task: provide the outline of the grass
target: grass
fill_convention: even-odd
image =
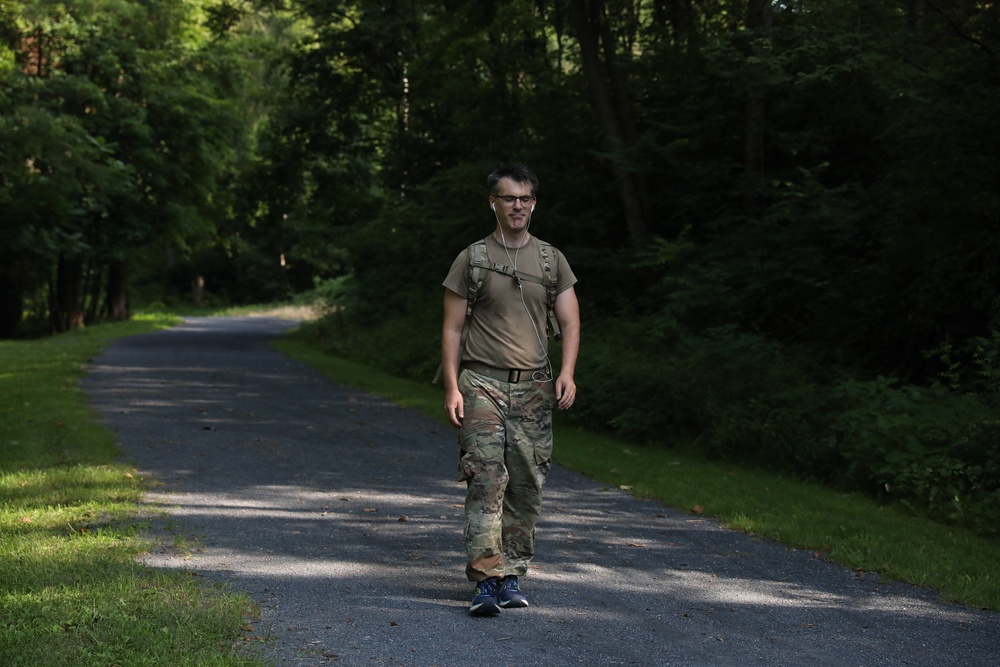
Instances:
[[[205,585],[189,574],[157,572],[138,563],[136,557],[151,546],[144,537],[137,503],[148,483],[134,470],[118,462],[119,451],[110,432],[99,424],[77,385],[89,361],[112,339],[170,326],[176,318],[162,315],[139,317],[128,323],[97,326],[39,341],[0,341],[0,664],[11,667],[63,664],[100,667],[111,665],[170,665],[245,666],[261,664],[236,648],[247,634],[243,628],[256,609],[249,598]]]
[[[705,459],[695,451],[639,446],[610,437],[577,429],[557,419],[555,460],[598,480],[681,510],[717,518],[729,527],[796,548],[809,550],[850,568],[877,573],[890,580],[903,581],[937,590],[943,599],[990,610],[1000,610],[1000,543],[914,515],[899,507],[885,506],[858,494],[847,494],[766,471],[747,469]],[[426,383],[403,380],[356,363],[324,355],[308,326],[276,343],[277,349],[314,367],[335,380],[390,399],[444,422],[442,390]]]

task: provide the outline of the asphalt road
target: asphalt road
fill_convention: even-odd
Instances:
[[[120,340],[94,361],[82,386],[135,465],[164,483],[146,500],[153,510],[167,510],[170,524],[163,546],[147,557],[150,566],[189,570],[247,592],[262,608],[251,634],[268,638],[265,657],[276,665],[539,666],[589,665],[738,666],[991,666],[1000,664],[1000,614],[937,602],[935,593],[840,567],[815,556],[724,529],[712,520],[679,513],[555,466],[549,479],[533,569],[522,582],[532,606],[504,612],[497,618],[473,618],[466,612],[473,588],[464,578],[461,533],[463,488],[455,479],[457,456],[454,432],[421,415],[337,384],[272,350],[266,343],[293,325],[268,318],[192,319],[174,329]],[[179,551],[170,544],[179,535],[195,545]]]

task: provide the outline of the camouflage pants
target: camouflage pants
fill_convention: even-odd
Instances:
[[[494,576],[524,575],[534,554],[535,526],[541,513],[542,488],[551,465],[552,439],[551,416],[555,401],[553,383],[529,381],[514,383],[500,381],[465,369],[459,377],[459,387],[463,395],[465,415],[459,434],[461,453],[459,479],[467,482],[464,535],[467,557],[466,576],[473,582]]]

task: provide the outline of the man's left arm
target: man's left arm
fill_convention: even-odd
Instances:
[[[580,342],[580,324],[579,305],[574,288],[570,287],[557,295],[554,305],[555,314],[561,330],[562,338],[562,361],[559,375],[556,381],[555,388],[558,408],[565,410],[572,406],[575,400],[576,392],[576,386],[574,378],[575,367],[578,355]]]

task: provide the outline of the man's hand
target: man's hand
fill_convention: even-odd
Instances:
[[[445,400],[444,407],[446,415],[452,425],[456,427],[460,427],[464,416],[464,401],[461,393],[457,390],[448,390],[445,394]]]
[[[556,381],[555,388],[557,403],[557,407],[562,410],[566,410],[572,406],[575,400],[576,392],[576,385],[572,376],[563,374],[558,377]]]

